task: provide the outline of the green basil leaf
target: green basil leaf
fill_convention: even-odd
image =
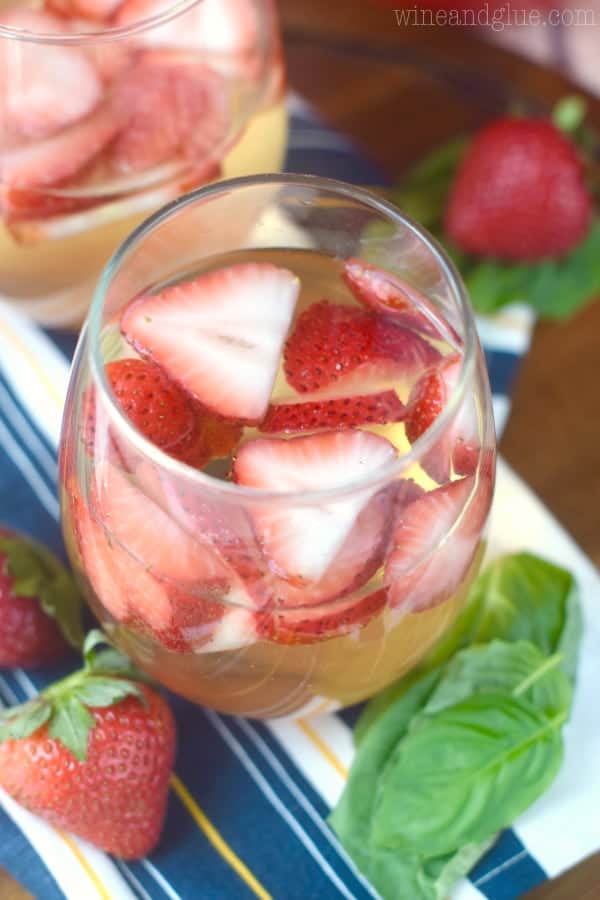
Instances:
[[[379,779],[375,812],[372,821],[372,839],[378,846],[413,851],[425,859],[452,853],[469,844],[488,840],[498,831],[507,826],[545,791],[557,774],[562,761],[562,737],[560,731],[566,714],[550,719],[523,698],[483,692],[447,708],[432,716],[421,716],[396,747]]]
[[[413,716],[418,712],[437,683],[441,673],[432,672],[415,681],[369,732],[356,754],[343,794],[329,817],[329,823],[359,869],[375,887],[384,900],[438,900],[433,881],[424,875],[418,857],[411,853],[401,853],[374,845],[371,840],[370,827],[375,806],[377,780],[396,745],[406,732]]]
[[[54,703],[54,711],[48,729],[49,736],[53,739],[58,740],[80,761],[85,761],[90,731],[95,727],[95,718],[74,695],[69,695]]]
[[[146,703],[145,697],[139,686],[132,682],[121,678],[115,678],[91,676],[86,678],[73,690],[72,695],[78,699],[83,705],[94,708],[110,706],[128,696],[136,696],[141,702]]]
[[[541,558],[528,553],[519,553],[501,557],[491,563],[473,584],[468,599],[470,623],[462,639],[470,644],[498,638],[509,641],[527,640],[537,645],[544,653],[549,655],[561,650],[565,653],[565,668],[570,674],[575,672],[579,640],[580,616],[577,586],[570,572]]]
[[[572,690],[571,684],[562,667],[562,657],[559,652],[548,658],[534,645],[527,641],[508,642],[492,641],[491,643],[472,647],[460,652],[449,662],[441,679],[421,711],[426,715],[431,715],[479,693],[504,693],[523,698],[549,718],[568,713],[571,704]]]
[[[399,741],[407,731],[412,718],[420,710],[439,680],[440,672],[436,671],[426,675],[414,683],[386,712],[370,730],[361,744],[353,761],[346,786],[338,803],[330,815],[329,822],[344,845],[349,838],[356,838],[367,842],[369,823],[374,809],[375,799],[374,787],[387,760]]]
[[[466,876],[494,844],[497,839],[497,834],[487,840],[476,844],[469,844],[462,847],[453,854],[425,861],[423,868],[425,875],[434,882],[436,900],[447,900],[452,889],[460,879]]]
[[[49,720],[52,712],[51,704],[40,698],[27,703],[13,711],[5,711],[9,714],[13,712],[13,716],[2,720],[0,727],[0,742],[10,739],[24,739],[30,736]]]
[[[500,557],[487,566],[472,585],[465,606],[451,626],[416,671],[387,688],[368,703],[355,726],[355,742],[359,745],[369,729],[385,711],[424,672],[442,665],[460,649],[472,644],[483,643],[497,639],[509,641],[526,640],[535,644],[546,654],[562,653],[564,669],[571,678],[575,677],[582,626],[581,612],[576,581],[569,571],[530,553],[518,553]]]
[[[396,849],[382,848],[355,838],[349,838],[344,844],[346,850],[360,870],[374,887],[383,900],[447,900],[438,894],[435,882],[425,874],[419,858],[416,854],[400,852]]]
[[[0,537],[0,554],[6,555],[5,566],[7,574],[14,579],[13,590],[16,595],[37,598],[44,612],[55,620],[66,641],[76,649],[80,649],[83,639],[81,620],[82,606],[81,596],[72,575],[47,548],[24,537]]]
[[[364,707],[354,727],[353,737],[355,746],[359,747],[371,728],[385,713],[391,706],[412,688],[415,684],[423,679],[425,671],[419,668],[395,682],[372,698]]]

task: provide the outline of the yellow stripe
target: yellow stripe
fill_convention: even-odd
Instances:
[[[311,715],[316,717],[330,711],[334,708],[334,701],[328,698],[324,698],[315,710],[311,711]]]
[[[69,848],[95,887],[99,896],[103,900],[113,900],[110,894],[103,884],[101,880],[75,842],[64,832],[57,830],[57,833]]]
[[[297,725],[309,740],[321,753],[335,770],[340,774],[343,779],[347,779],[348,775],[348,769],[314,729],[305,719],[297,719]]]
[[[64,402],[64,398],[53,383],[50,380],[39,362],[19,336],[5,321],[0,320],[0,330],[13,346],[20,354],[34,372],[40,382],[46,389],[48,393],[57,406],[62,409]]]
[[[173,774],[171,778],[171,785],[174,790],[196,823],[216,850],[260,900],[272,900],[272,895],[266,891],[247,867],[222,837],[201,809],[177,775]]]

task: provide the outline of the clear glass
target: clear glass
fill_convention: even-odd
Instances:
[[[120,243],[152,211],[189,190],[218,178],[278,170],[282,166],[287,136],[287,118],[284,105],[285,79],[275,0],[69,0],[46,0],[43,11],[34,0],[0,0],[0,297],[47,325],[68,326],[82,323],[102,268]]]
[[[456,270],[433,240],[389,203],[354,186],[309,176],[270,175],[238,179],[204,188],[171,204],[145,222],[117,252],[101,277],[75,359],[63,424],[61,466],[63,526],[69,553],[94,611],[115,642],[155,679],[194,701],[225,712],[265,718],[309,713],[356,703],[379,690],[417,664],[455,619],[479,564],[483,533],[493,493],[495,439],[487,374],[468,301]],[[241,259],[282,263],[299,277],[307,302],[324,298],[348,303],[339,268],[350,256],[373,260],[419,304],[408,317],[457,359],[455,384],[438,418],[411,445],[403,424],[365,426],[393,443],[394,459],[354,481],[341,472],[334,487],[307,492],[245,487],[178,461],[147,441],[123,414],[108,385],[104,366],[124,352],[118,324],[122,309],[138,294]],[[362,511],[324,576],[299,583],[272,566],[256,528],[263,515],[293,517],[322,512],[334,516],[355,502]],[[141,545],[128,521],[132,490],[136,509],[157,524],[149,545]],[[415,549],[405,528],[416,491],[415,510],[426,509],[425,537]],[[216,564],[218,580],[191,579],[184,571],[188,554],[200,554],[209,570]],[[468,420],[471,434],[468,462],[456,459],[456,436]],[[451,490],[452,506],[431,502]],[[402,402],[408,402],[409,387],[398,386]],[[103,496],[113,512],[106,515]]]

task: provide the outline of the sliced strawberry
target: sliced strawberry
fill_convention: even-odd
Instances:
[[[214,415],[207,410],[203,410],[197,414],[194,430],[189,439],[181,444],[176,450],[178,458],[192,466],[200,468],[212,460],[228,458],[233,454],[238,445],[243,433],[243,424]]]
[[[368,384],[382,377],[378,367],[381,361],[385,361],[385,377],[399,379],[415,375],[439,360],[439,353],[413,331],[388,324],[381,318],[370,312],[343,305],[334,304],[324,300],[309,306],[299,317],[285,347],[284,353],[286,380],[300,393],[316,392],[335,384],[344,389],[349,376],[354,376],[353,383],[362,379]]]
[[[347,430],[285,439],[256,439],[241,446],[234,463],[233,472],[235,481],[244,486],[282,492],[300,493],[341,487],[374,474],[396,458],[396,449],[385,439],[369,432]],[[261,546],[277,572],[284,577],[303,582],[315,582],[322,578],[341,549],[361,512],[377,488],[362,488],[337,501],[305,504],[295,499],[284,505],[254,504],[252,510],[254,526]]]
[[[46,6],[53,12],[69,18],[78,17],[98,23],[102,23],[108,21],[113,15],[122,3],[122,0],[46,0]]]
[[[198,585],[203,588],[207,586],[222,586],[227,583],[229,574],[217,557],[205,544],[195,540],[187,533],[152,500],[138,489],[129,478],[113,465],[108,464],[96,470],[94,501],[99,519],[114,539],[119,543],[149,571],[162,577]]]
[[[256,613],[256,626],[258,637],[264,639],[287,645],[312,643],[352,633],[364,628],[385,606],[388,597],[384,588],[362,597],[342,600],[310,609],[303,608],[263,611]]]
[[[443,603],[455,593],[466,575],[475,555],[491,502],[492,477],[483,476],[478,483],[472,475],[460,480],[449,483],[422,496],[403,510],[397,525],[393,540],[393,549],[387,560],[385,570],[385,583],[389,591],[390,605],[408,612],[418,612]]]
[[[171,627],[172,607],[167,586],[155,578],[117,542],[110,539],[107,532],[95,519],[79,495],[72,508],[79,548],[84,571],[100,603],[118,621],[143,625],[143,629],[162,633]]]
[[[118,40],[101,41],[91,40],[83,43],[82,48],[104,86],[110,85],[136,62],[140,51],[128,40]],[[72,33],[81,35],[98,33],[98,27],[96,23],[79,18],[70,18],[67,24]]]
[[[425,455],[421,461],[423,467],[438,484],[448,481],[452,470],[457,474],[473,474],[479,456],[480,440],[474,406],[470,397],[466,397],[461,408],[431,449]],[[407,406],[405,425],[407,437],[413,443],[434,423],[448,402],[458,382],[463,358],[457,354],[444,359],[441,365],[425,373],[412,389]]]
[[[383,563],[393,530],[396,489],[393,485],[378,492],[361,511],[345,541],[325,573],[319,580],[311,583],[303,583],[278,577],[269,571],[259,580],[249,583],[248,590],[259,607],[278,610],[283,608],[312,607],[341,599],[346,595],[361,588],[372,578]]]
[[[188,641],[194,653],[202,654],[229,651],[242,648],[256,642],[258,638],[255,613],[249,610],[232,607],[225,609],[221,619],[212,623],[208,627],[204,626],[184,631],[184,639]]]
[[[193,432],[195,425],[195,414],[191,401],[178,385],[168,379],[162,370],[150,361],[132,358],[127,358],[107,363],[106,374],[114,394],[123,412],[136,428],[150,441],[158,447],[168,452],[182,444]]]
[[[157,504],[183,529],[218,559],[223,568],[227,570],[233,583],[233,573],[249,582],[262,577],[266,569],[266,565],[257,545],[250,521],[243,508],[237,503],[224,503],[204,486],[186,486],[182,480],[171,476],[153,464],[138,460],[135,469],[135,479],[145,494]],[[246,605],[251,601],[237,600],[238,605]],[[239,593],[239,583],[235,589]]]
[[[264,433],[288,433],[334,429],[350,428],[367,424],[382,424],[403,420],[405,413],[405,408],[395,391],[390,390],[376,394],[339,398],[313,402],[271,405],[259,429]]]
[[[0,177],[4,194],[13,189],[39,189],[59,186],[80,173],[103,149],[118,131],[119,124],[110,110],[103,108],[84,121],[51,137],[0,153]]]
[[[208,51],[216,55],[237,54],[254,49],[259,43],[259,28],[255,4],[250,0],[203,0],[186,12],[174,17],[163,25],[142,31],[136,37],[139,43],[149,46],[172,47]],[[164,0],[125,0],[114,17],[114,23],[118,26],[128,26],[159,15],[169,10],[169,3]]]
[[[396,323],[416,330],[435,338],[450,338],[453,344],[458,338],[455,332],[443,318],[434,304],[410,284],[358,258],[350,258],[344,264],[342,278],[360,303],[377,313],[393,318]]]
[[[19,41],[1,40],[0,45],[0,83],[3,91],[4,123],[9,132],[36,139],[46,137],[76,122],[89,114],[100,101],[102,94],[102,86],[96,72],[83,51],[74,46]],[[64,25],[53,16],[31,10],[12,10],[1,14],[0,24],[35,34],[52,34],[64,32]]]
[[[70,491],[71,507],[84,570],[101,604],[119,621],[157,641],[169,650],[179,653],[231,649],[253,642],[256,638],[253,612],[234,606],[238,603],[249,603],[250,599],[241,586],[241,581],[224,589],[220,582],[195,590],[185,590],[155,577],[115,541],[111,540],[104,529],[93,517],[82,501],[78,492]]]
[[[267,264],[244,263],[214,271],[166,289],[154,295],[144,295],[126,308],[121,320],[121,328],[127,340],[143,354],[149,356],[176,381],[202,404],[224,417],[257,422],[265,415],[278,367],[283,343],[292,318],[299,289],[298,279],[290,271]]]
[[[229,129],[229,110],[225,87],[222,76],[196,58],[166,51],[145,53],[140,59],[118,82],[113,93],[112,104],[118,118],[128,123],[111,148],[110,160],[112,167],[119,173],[139,172],[171,159],[178,153],[186,156],[194,162],[202,161],[218,153]]]
[[[47,193],[43,190],[34,190],[14,188],[7,188],[3,191],[0,185],[0,210],[6,224],[10,225],[27,222],[33,222],[89,209],[102,202],[102,198],[81,197]]]

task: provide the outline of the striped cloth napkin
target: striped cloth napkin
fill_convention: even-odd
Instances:
[[[261,723],[222,716],[173,697],[173,707],[178,720],[180,743],[164,835],[159,848],[150,858],[127,864],[112,859],[84,842],[52,828],[33,817],[0,791],[0,863],[40,900],[133,900],[224,900],[251,897],[293,900],[377,897],[376,893],[357,871],[324,821],[340,794],[353,753],[351,728],[356,709],[312,719]],[[56,486],[56,452],[74,337],[67,333],[43,331],[0,301],[0,519],[35,536],[62,554]],[[508,830],[455,896],[461,899],[511,900],[557,871],[548,852],[544,861],[534,838],[546,832],[545,818],[539,819],[529,831],[535,853],[526,845],[522,832]],[[357,152],[349,140],[326,128],[298,98],[291,100],[292,126],[287,169],[341,177],[360,183],[383,183],[383,176]],[[479,322],[491,378],[498,429],[502,429],[508,413],[510,388],[521,356],[528,350],[532,322],[527,310],[515,307],[497,319]],[[20,702],[69,669],[69,665],[30,675],[20,670],[4,671],[0,677],[0,703]],[[571,842],[570,851],[561,855],[561,868],[569,866],[595,847],[589,839]],[[559,841],[564,829],[550,816]],[[600,754],[598,735],[594,746]]]

